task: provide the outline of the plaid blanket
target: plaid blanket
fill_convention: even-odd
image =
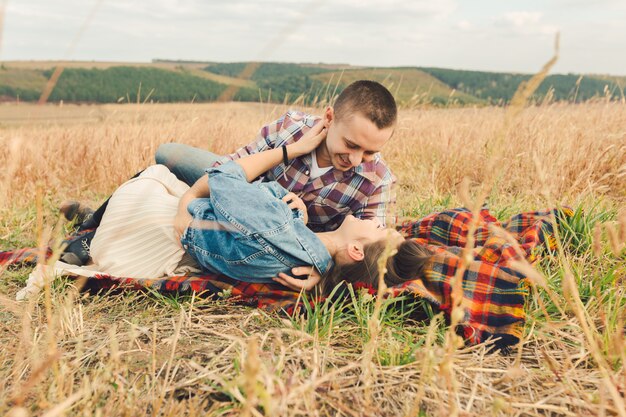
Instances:
[[[566,211],[541,211],[518,214],[505,223],[498,222],[486,209],[482,209],[475,234],[475,246],[472,260],[462,275],[463,291],[461,305],[465,314],[458,329],[468,343],[473,344],[485,341],[492,337],[499,338],[497,346],[504,347],[518,342],[523,332],[525,299],[528,294],[528,283],[525,275],[510,268],[510,262],[522,256],[528,260],[533,261],[540,248],[554,245],[552,225],[548,217],[554,212],[559,220]],[[467,241],[472,214],[469,210],[461,208],[432,214],[420,220],[403,224],[400,228],[408,237],[430,247],[436,253],[424,276],[389,289],[388,295],[395,296],[408,294],[424,299],[449,316],[451,308],[452,281],[461,265],[460,253]],[[292,315],[301,300],[298,293],[277,284],[246,283],[221,275],[180,276],[157,279],[135,279],[102,275],[95,275],[87,280],[86,288],[90,290],[107,289],[150,289],[165,293],[197,293],[226,295],[231,299],[271,311],[283,310]],[[32,248],[0,252],[0,266],[23,263],[36,263],[39,250]],[[504,229],[514,238],[513,243],[495,230],[494,226]]]
[[[517,343],[522,336],[525,317],[524,306],[530,283],[524,274],[511,268],[511,262],[523,258],[532,263],[543,248],[555,249],[556,243],[550,218],[553,213],[558,222],[574,213],[569,208],[558,210],[548,210],[517,214],[504,223],[500,223],[487,209],[481,210],[474,235],[475,241],[471,260],[462,274],[462,298],[460,304],[464,314],[459,330],[468,343],[472,344],[484,342],[490,338],[497,338],[496,347],[504,347]],[[461,208],[432,214],[416,222],[404,224],[401,229],[412,238],[435,252],[434,260],[423,276],[391,289],[393,295],[408,293],[424,298],[449,317],[452,306],[452,292],[453,280],[462,264],[460,255],[467,242],[472,213],[468,209]]]

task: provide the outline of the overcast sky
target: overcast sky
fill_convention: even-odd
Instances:
[[[535,72],[552,56],[555,33],[561,33],[561,58],[552,72],[601,73],[626,75],[626,0],[465,0],[224,0],[0,0],[0,5],[5,4],[4,27],[0,60],[55,60],[59,59],[142,62],[157,58],[227,62],[258,60],[264,61],[344,63],[373,66],[426,66],[497,71]]]

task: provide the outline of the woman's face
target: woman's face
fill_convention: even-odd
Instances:
[[[352,215],[348,215],[338,229],[347,240],[357,240],[364,244],[368,244],[384,240],[391,239],[393,243],[400,244],[404,239],[402,235],[396,230],[389,228],[384,228],[378,219],[368,219],[366,220],[358,219]]]

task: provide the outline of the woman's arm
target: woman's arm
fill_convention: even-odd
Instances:
[[[244,171],[248,182],[252,181],[270,169],[282,162],[283,156],[283,152],[281,148],[277,148],[241,158],[235,161]],[[208,178],[208,174],[205,174],[182,196],[179,202],[177,214],[174,221],[175,230],[179,239],[193,218],[186,208],[193,199],[209,197],[210,193]],[[326,130],[322,121],[313,126],[299,141],[287,146],[287,150],[289,158],[293,158],[301,156],[311,152],[326,138]],[[294,204],[293,201],[290,206]]]
[[[187,209],[188,206],[191,201],[197,198],[204,198],[210,196],[210,192],[208,180],[208,174],[206,174],[199,178],[190,189],[184,193],[179,202],[178,209],[174,222],[175,231],[179,240],[188,225],[189,225],[193,218]]]
[[[268,150],[236,160],[235,162],[241,166],[245,173],[248,182],[251,182],[262,174],[281,163],[283,159],[283,153],[282,146],[274,149]],[[298,141],[287,146],[287,151],[289,160],[309,153],[316,149],[319,145],[326,137],[327,129],[324,128],[323,122],[318,122]]]

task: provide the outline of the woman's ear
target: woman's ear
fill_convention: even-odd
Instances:
[[[355,262],[361,262],[364,258],[364,247],[362,243],[358,241],[351,241],[347,247],[347,252],[348,256],[351,260]]]

